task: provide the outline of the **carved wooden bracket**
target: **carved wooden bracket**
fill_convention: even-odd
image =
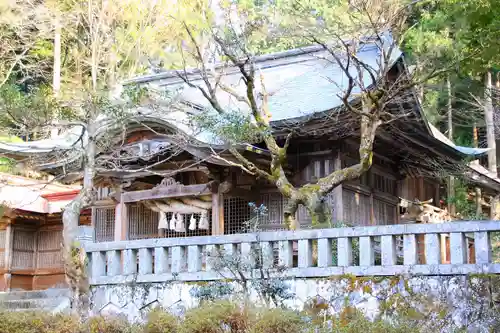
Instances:
[[[179,182],[174,179],[175,178],[170,177],[166,177],[162,179],[162,180],[158,185],[154,187],[154,189],[167,187],[180,186],[184,186]]]

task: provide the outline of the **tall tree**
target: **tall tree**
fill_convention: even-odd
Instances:
[[[159,110],[166,106],[168,113],[169,101],[153,106],[152,95],[143,89],[126,90],[121,94],[116,93],[117,83],[130,76],[156,69],[150,64],[170,60],[171,54],[166,47],[179,39],[175,15],[184,14],[187,10],[177,6],[171,6],[170,1],[109,0],[76,0],[36,2],[41,11],[32,13],[31,22],[39,22],[48,18],[49,34],[44,35],[44,41],[49,41],[49,69],[44,75],[45,81],[53,83],[53,91],[43,90],[44,94],[38,100],[34,94],[26,94],[18,87],[11,87],[0,99],[1,115],[15,127],[20,126],[28,132],[43,128],[48,130],[61,129],[65,138],[71,141],[69,146],[55,146],[54,151],[43,156],[33,156],[30,162],[35,166],[45,163],[47,157],[74,162],[80,160],[82,164],[68,163],[63,169],[66,174],[83,169],[82,189],[76,198],[64,209],[63,216],[64,257],[67,280],[73,292],[74,307],[78,309],[86,303],[87,287],[85,268],[76,239],[80,213],[93,203],[94,178],[99,170],[120,167],[120,158],[99,155],[110,144],[108,134],[127,130],[125,124],[132,120],[140,122],[140,117],[136,110],[140,107]],[[33,106],[43,105],[42,111],[64,110],[64,117],[55,117],[33,117],[39,110]],[[7,21],[3,27],[8,31],[30,30],[31,26],[26,27],[16,21],[14,26]],[[0,61],[0,66],[8,66],[6,58]],[[26,118],[33,123],[20,122]],[[23,71],[18,76],[23,80]]]

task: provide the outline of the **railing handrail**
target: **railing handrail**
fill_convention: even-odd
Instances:
[[[313,229],[294,231],[278,231],[212,236],[203,236],[176,238],[165,238],[119,241],[99,243],[86,243],[85,248],[86,252],[91,252],[146,248],[165,247],[200,245],[218,245],[234,243],[273,242],[282,241],[311,240],[325,238],[359,237],[370,236],[408,235],[454,233],[466,233],[500,231],[500,221],[461,221],[438,224],[407,224],[376,226],[320,229]]]

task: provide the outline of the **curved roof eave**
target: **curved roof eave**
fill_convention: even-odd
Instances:
[[[491,149],[487,148],[477,148],[471,147],[459,146],[453,143],[453,141],[448,138],[433,125],[427,122],[427,126],[428,126],[433,137],[443,143],[452,148],[466,157],[478,157],[486,153]]]

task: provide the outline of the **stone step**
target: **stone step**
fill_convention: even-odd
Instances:
[[[70,294],[68,289],[52,289],[51,290],[37,291],[16,291],[0,293],[0,310],[17,311],[34,311],[41,310],[39,311],[60,312],[69,309],[70,305]]]
[[[46,289],[48,290],[29,291],[25,291],[19,290],[7,292],[0,292],[0,301],[14,300],[35,299],[41,299],[55,297],[69,297],[70,293],[68,289]]]

